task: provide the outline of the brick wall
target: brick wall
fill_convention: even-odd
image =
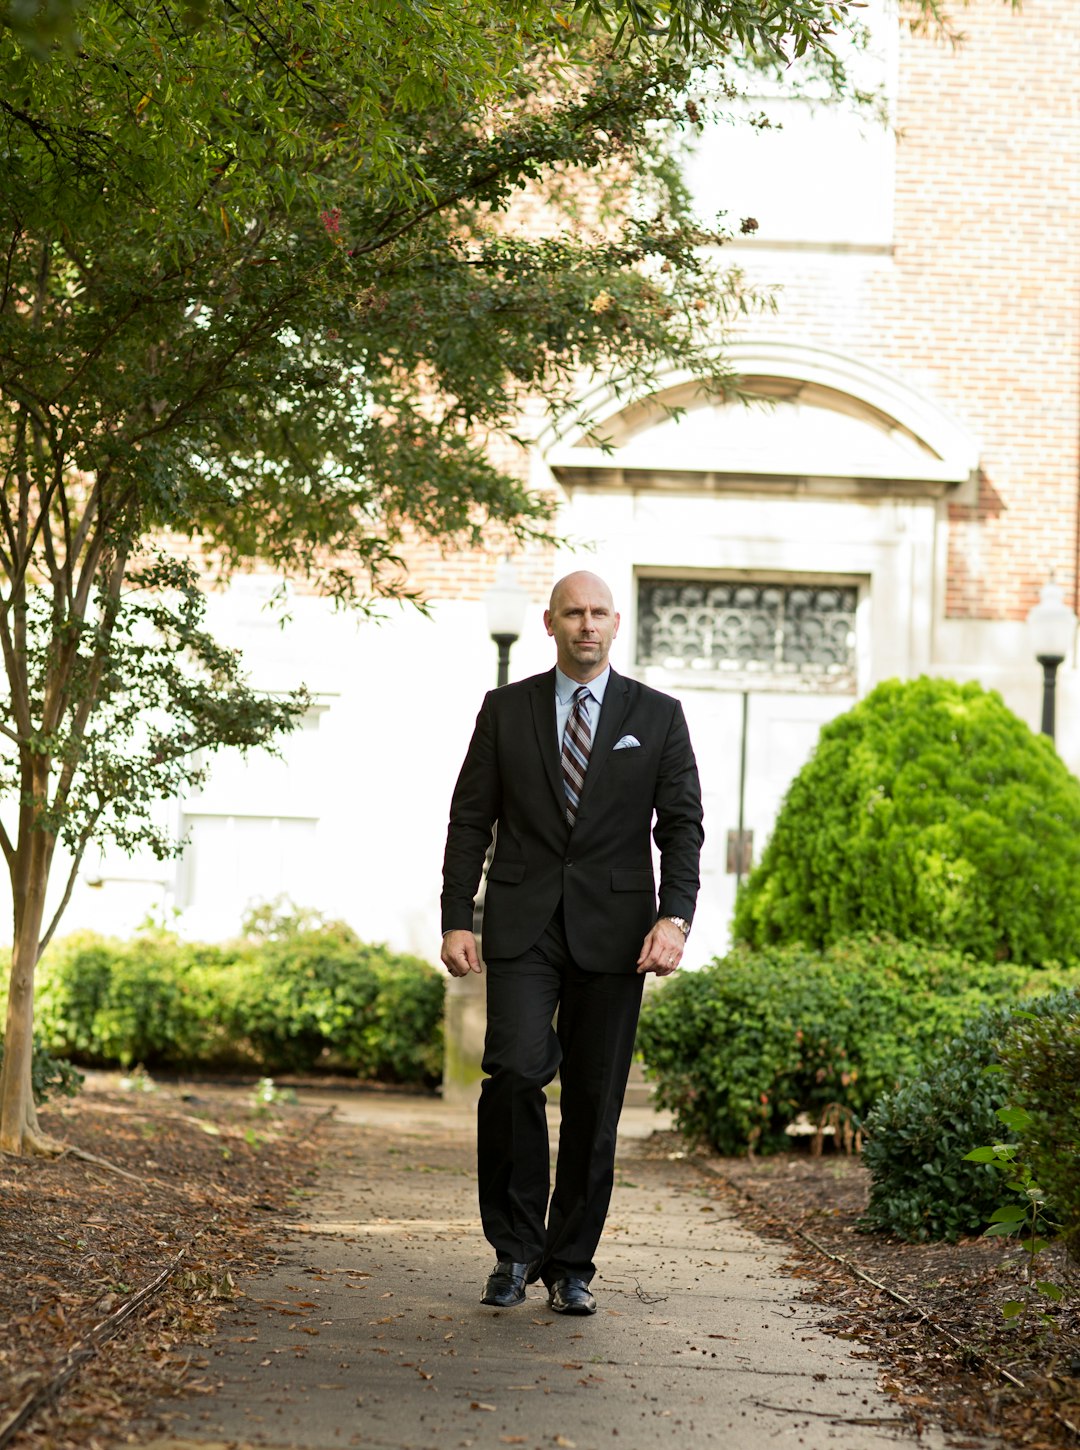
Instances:
[[[949,557],[946,614],[960,618],[1021,618],[1052,569],[1076,605],[1080,470],[1080,120],[1075,77],[1080,63],[1080,9],[1075,0],[1036,0],[1017,12],[1001,0],[974,0],[953,10],[967,37],[958,51],[933,37],[901,34],[893,254],[823,259],[812,254],[754,259],[756,276],[778,275],[784,286],[779,315],[755,331],[792,336],[852,354],[902,374],[972,430],[982,446],[977,503],[949,506]]]
[[[1075,77],[1080,60],[1080,11],[1073,0],[1037,0],[1016,13],[1006,4],[980,0],[961,13],[968,39],[958,54],[924,39],[906,38],[902,49],[898,195],[897,260],[932,353],[931,369],[945,398],[959,401],[984,445],[978,505],[953,508],[947,613],[972,617],[1017,617],[1027,611],[1051,568],[1076,603],[1080,411],[1080,118]]]

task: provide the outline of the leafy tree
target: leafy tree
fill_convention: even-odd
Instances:
[[[739,64],[784,69],[792,56],[817,57],[837,90],[847,84],[828,47],[848,0],[578,1],[561,13],[529,0],[462,0],[451,7],[398,0],[223,0],[51,1],[43,7],[10,0],[0,19],[0,634],[8,683],[0,714],[6,808],[0,840],[14,889],[14,947],[0,1103],[0,1148],[42,1149],[30,1088],[34,964],[51,930],[44,904],[58,845],[76,866],[91,839],[168,848],[153,824],[154,803],[195,779],[198,750],[265,744],[295,721],[303,700],[265,701],[244,686],[237,661],[206,636],[190,540],[198,540],[221,573],[256,559],[345,603],[407,594],[397,551],[409,536],[476,544],[493,526],[511,537],[545,536],[553,507],[489,461],[489,435],[510,429],[525,395],[557,408],[575,375],[592,367],[640,385],[672,354],[707,377],[726,316],[753,304],[736,276],[716,271],[688,222],[667,137],[724,103]],[[524,192],[549,206],[541,233],[516,225],[513,202]]]
[[[1080,940],[1080,784],[1061,762],[1048,739],[1036,735],[1006,707],[1000,696],[977,685],[925,677],[909,682],[887,681],[822,730],[815,753],[789,787],[766,850],[736,903],[735,936],[752,944],[795,941],[819,947],[858,932],[889,932],[897,937],[957,948],[984,960],[1007,959],[1035,964],[1053,959],[1075,961]]]
[[[709,6],[580,3],[564,17],[536,4],[313,0],[259,3],[86,0],[65,46],[14,25],[0,34],[0,633],[8,689],[0,712],[1,845],[14,890],[13,959],[0,1097],[0,1148],[43,1148],[31,1094],[33,972],[90,840],[171,848],[154,824],[154,805],[197,779],[201,752],[265,744],[297,720],[304,699],[260,700],[202,627],[202,594],[185,538],[198,538],[223,572],[252,559],[305,578],[342,603],[404,593],[396,550],[407,535],[475,543],[492,522],[519,538],[546,531],[551,505],[490,464],[486,438],[509,425],[525,393],[555,402],[579,368],[604,367],[639,380],[671,353],[706,371],[709,330],[745,297],[701,260],[659,133],[690,114],[685,97],[710,54],[781,66],[796,51],[828,58],[832,22],[848,5],[792,0],[764,9],[752,0]],[[570,175],[594,174],[594,232],[535,239],[501,218],[522,188],[572,190]],[[72,869],[50,922],[44,903],[59,846]],[[651,214],[628,207],[633,196],[652,196]]]

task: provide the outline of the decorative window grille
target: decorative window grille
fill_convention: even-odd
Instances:
[[[762,582],[639,579],[637,663],[674,670],[712,671],[732,676],[752,676],[756,682],[788,688],[853,690],[855,683],[855,614],[859,592],[855,585],[795,584]]]

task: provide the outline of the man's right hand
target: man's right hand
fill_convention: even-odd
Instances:
[[[463,977],[470,972],[483,973],[474,933],[468,930],[457,929],[449,931],[442,937],[441,960],[451,974],[456,977]]]

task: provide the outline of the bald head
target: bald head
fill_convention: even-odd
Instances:
[[[544,619],[548,634],[556,640],[558,665],[568,677],[584,684],[602,673],[607,666],[611,644],[617,633],[619,622],[609,587],[599,576],[587,571],[576,571],[555,583]]]
[[[557,611],[561,594],[565,592],[575,594],[583,590],[597,598],[605,597],[609,605],[613,611],[613,597],[609,587],[604,580],[597,575],[588,571],[576,571],[557,581],[553,587],[549,604],[549,612]]]

